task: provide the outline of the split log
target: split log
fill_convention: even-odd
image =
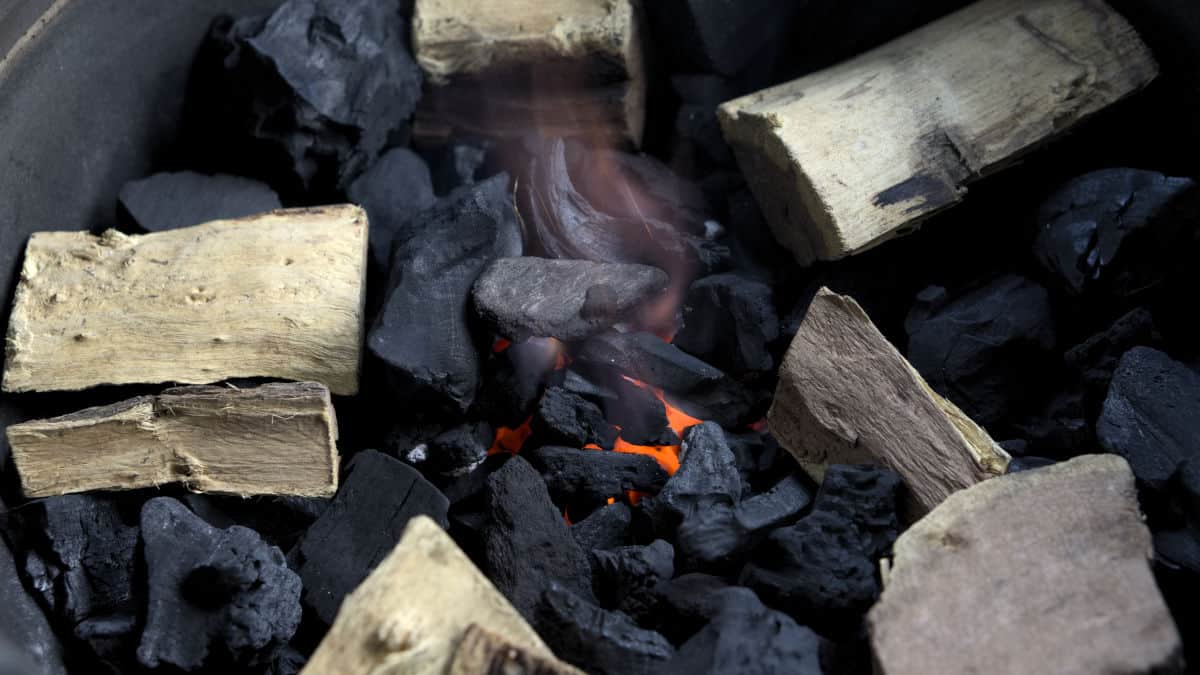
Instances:
[[[768,414],[770,429],[779,440],[819,481],[827,464],[882,464],[900,474],[909,490],[911,516],[922,515],[956,491],[1005,472],[1010,457],[985,432],[952,403],[937,395],[896,349],[892,346],[853,299],[822,288],[813,300],[784,359],[773,404]]]
[[[367,219],[360,207],[344,206],[286,210],[139,236],[108,231],[98,237],[84,232],[39,232],[30,237],[9,324],[3,388],[6,392],[80,390],[98,385],[172,382],[202,384],[237,377],[262,377],[321,382],[340,395],[357,391],[362,341]]]
[[[562,662],[513,645],[500,636],[477,625],[471,625],[466,632],[445,675],[581,675],[582,671]]]
[[[914,230],[923,219],[962,200],[969,182],[995,172],[1084,119],[1145,86],[1158,74],[1152,55],[1127,22],[1100,0],[984,0],[854,59],[803,78],[726,103],[720,109],[721,125],[778,240],[803,264],[845,257]]]
[[[90,408],[59,417],[8,426],[6,433],[25,496],[33,498],[88,491],[137,489],[178,482],[193,491],[243,495],[331,496],[337,488],[337,423],[327,387],[316,383],[274,383],[248,389],[217,386],[173,387],[156,396],[143,396],[107,406]]]
[[[536,633],[436,523],[424,515],[411,519],[398,545],[353,593],[347,596],[332,627],[304,669],[302,675],[362,675],[385,672],[412,675],[444,675],[453,662],[492,662],[494,657],[480,658],[479,635],[470,636],[470,626],[477,624],[504,630],[504,650],[522,650],[525,664],[540,658],[545,664],[558,662]],[[569,667],[561,665],[554,671],[528,671],[571,673]]]
[[[1045,673],[1079,675],[1095,673],[1162,673],[1182,671],[1181,640],[1149,566],[1153,551],[1151,535],[1141,518],[1133,473],[1123,459],[1110,455],[1088,455],[1049,467],[1012,474],[979,484],[954,495],[899,537],[883,594],[867,617],[880,675],[934,675],[966,673]]]
[[[413,21],[413,43],[417,59],[433,86],[426,92],[418,108],[414,125],[417,138],[447,138],[456,131],[495,136],[521,136],[533,130],[548,138],[586,136],[592,140],[626,141],[639,146],[644,128],[646,88],[640,12],[632,0],[493,0],[484,4],[470,0],[416,0]]]

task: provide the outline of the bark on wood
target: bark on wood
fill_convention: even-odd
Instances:
[[[8,427],[6,433],[25,496],[40,497],[93,490],[119,490],[143,488],[178,482],[195,491],[247,495],[330,496],[337,488],[337,424],[328,389],[319,383],[275,383],[247,389],[218,386],[180,387],[106,406],[90,408],[56,418],[26,422]]]
[[[1006,471],[1009,457],[985,432],[953,404],[937,395],[896,349],[884,337],[854,300],[822,288],[813,300],[781,366],[776,395],[767,419],[774,434],[807,469],[821,476],[827,463],[879,463],[896,471],[904,479],[910,498],[910,516],[921,516],[956,491]]]
[[[102,384],[177,382],[199,384],[235,377],[264,377],[321,382],[338,394],[356,393],[362,338],[367,219],[362,210],[350,205],[281,211],[134,237],[111,230],[97,237],[84,232],[36,232],[29,241],[9,325],[3,389],[7,391],[79,390]]]
[[[484,629],[477,625],[472,625],[467,630],[445,675],[581,675],[582,671],[564,663],[513,645],[499,635]]]
[[[640,14],[633,0],[492,0],[483,4],[472,0],[416,0],[413,23],[413,42],[417,60],[434,86],[425,94],[418,109],[414,130],[418,138],[436,139],[458,130],[489,135],[521,135],[533,130],[547,137],[586,135],[591,140],[622,140],[640,145],[645,115],[645,83]]]
[[[1087,117],[1148,84],[1158,72],[1151,54],[1126,21],[1100,0],[984,0],[884,46],[829,69],[724,104],[719,111],[723,129],[778,240],[802,263],[844,257],[914,230],[922,219],[963,199],[968,182],[994,172]]]
[[[1046,468],[1003,476],[956,493],[898,538],[894,546],[895,557],[881,598],[868,614],[871,637],[881,675],[931,675],[969,673],[1028,673],[1067,674],[1180,672],[1182,664],[1180,638],[1148,564],[1153,553],[1151,536],[1140,516],[1134,477],[1124,459],[1110,455],[1089,455]]]
[[[404,673],[408,675],[444,675],[456,656],[472,623],[502,630],[511,648],[522,650],[529,656],[554,661],[554,656],[535,632],[437,524],[423,515],[410,520],[404,535],[393,551],[343,603],[335,621],[301,675],[366,675],[372,673]]]

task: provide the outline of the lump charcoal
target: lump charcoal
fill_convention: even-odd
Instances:
[[[599,263],[583,260],[565,260],[531,257],[497,259],[485,269],[476,282],[472,291],[475,309],[483,320],[499,334],[514,340],[522,340],[529,337],[552,337],[565,341],[578,341],[599,333],[619,322],[626,320],[638,307],[664,290],[668,282],[667,273],[646,265]]]
[[[854,524],[863,536],[863,549],[870,558],[877,558],[885,554],[891,547],[899,533],[900,526],[897,514],[899,494],[902,487],[901,477],[893,471],[878,466],[860,465],[831,465],[827,469],[814,503],[814,509],[836,514]]]
[[[629,530],[632,520],[632,513],[629,506],[619,501],[599,508],[580,521],[570,526],[571,534],[581,549],[586,553],[601,550],[606,550],[625,545],[629,542]]]
[[[670,580],[674,575],[674,548],[667,542],[661,539],[644,546],[624,546],[608,550],[592,551],[591,556],[593,563],[594,585],[602,606],[622,611],[641,623],[652,618],[658,600],[653,591],[659,584]]]
[[[734,510],[738,523],[749,533],[756,533],[781,526],[799,515],[812,501],[812,496],[802,479],[795,473],[784,478],[765,492],[743,499]]]
[[[225,662],[244,667],[268,664],[276,651],[291,639],[301,621],[301,579],[287,567],[282,551],[263,542],[254,531],[237,525],[225,530],[214,529],[173,498],[162,497],[149,500],[142,509],[141,530],[147,574],[148,600],[145,625],[138,650],[138,659],[147,669],[168,665],[188,672]]]
[[[701,573],[685,573],[659,584],[654,591],[657,601],[658,630],[676,644],[684,642],[714,618],[728,599],[726,591],[737,588],[730,585],[730,581],[723,577]]]
[[[476,412],[497,425],[516,428],[531,416],[547,385],[558,381],[560,371],[556,370],[562,345],[553,339],[531,338],[527,340],[513,343],[498,353],[494,351],[484,362],[483,384],[476,400]]]
[[[1068,350],[1063,357],[1069,369],[1081,376],[1090,396],[1097,393],[1102,400],[1122,355],[1136,346],[1156,347],[1162,342],[1150,312],[1144,308],[1136,308],[1115,321],[1110,327]]]
[[[1200,435],[1200,373],[1188,366],[1172,359],[1165,353],[1146,347],[1135,347],[1122,357],[1114,375],[1096,429],[1098,439],[1104,449],[1122,456],[1128,461],[1138,479],[1156,486],[1164,484],[1183,461],[1200,459],[1200,447],[1196,444]]]
[[[614,398],[602,400],[602,406],[607,420],[620,429],[620,438],[635,445],[679,445],[679,439],[669,425],[665,405],[653,391],[635,384],[621,377],[611,378],[611,388],[616,394]]]
[[[1027,396],[1029,383],[1045,365],[1056,342],[1048,292],[1040,286],[1019,276],[1008,275],[955,299],[947,301],[944,289],[932,286],[921,292],[904,325],[909,338],[907,357],[932,387],[961,407],[970,416],[983,425],[995,423],[1004,417],[1010,407]]]
[[[563,587],[553,586],[547,589],[538,607],[538,619],[534,625],[555,654],[564,660],[598,675],[651,675],[659,672],[663,665],[674,656],[675,650],[662,635],[639,627],[624,613],[603,610]]]
[[[745,589],[729,589],[722,594],[725,600],[716,616],[702,629],[681,646],[674,659],[664,667],[663,672],[673,675],[766,675],[776,673],[786,673],[798,675],[823,675],[831,646],[808,627],[800,625],[783,613],[765,607],[752,592]]]
[[[485,422],[460,424],[459,425],[435,437],[428,445],[427,453],[428,457],[421,467],[443,476],[457,477],[471,472],[485,461],[494,436],[493,428]]]
[[[577,395],[558,387],[550,387],[544,393],[535,411],[531,425],[536,440],[543,444],[553,444],[581,448],[585,445],[594,443],[605,449],[612,449],[618,433],[605,419],[599,407]]]
[[[570,447],[544,446],[524,454],[541,473],[551,494],[558,501],[577,499],[602,502],[611,497],[618,497],[626,491],[635,490],[640,492],[657,493],[668,480],[667,473],[655,459],[647,455]]]
[[[289,550],[328,507],[330,500],[326,498],[286,497],[270,497],[264,496],[245,498],[234,496],[189,493],[180,496],[178,500],[213,527],[224,529],[236,524],[255,530],[265,541],[284,550]]]
[[[624,333],[610,331],[596,336],[586,341],[575,356],[582,363],[610,367],[652,386],[675,392],[688,392],[702,385],[715,383],[725,376],[720,370],[684,352],[653,334],[644,332]]]
[[[734,375],[748,371],[769,371],[775,365],[768,346],[779,337],[779,322],[774,306],[773,293],[768,285],[732,274],[721,274],[702,278],[691,285],[683,303],[683,326],[675,336],[674,345]]]
[[[770,433],[762,432],[730,433],[726,431],[726,440],[735,457],[738,468],[742,476],[744,494],[768,489],[777,481],[793,473],[798,466],[788,452],[780,447],[778,443]]]
[[[4,538],[0,536],[0,599],[0,659],[0,673],[15,675],[32,672],[32,668],[37,667],[42,675],[65,675],[66,671],[63,661],[63,650],[43,611],[23,586],[17,571],[16,561]],[[0,502],[0,511],[4,511],[4,505]]]
[[[508,176],[502,173],[482,183],[460,189],[416,217],[423,226],[396,239],[386,300],[368,336],[368,348],[389,367],[403,388],[433,394],[436,398],[463,411],[474,401],[480,370],[479,358],[470,325],[470,290],[480,272],[492,258],[520,255],[520,234],[508,192]]]
[[[434,185],[437,194],[444,195],[461,186],[473,184],[487,161],[490,142],[454,141],[444,147],[439,155],[431,160]]]
[[[535,623],[535,610],[544,592],[554,583],[585,598],[591,598],[591,568],[587,556],[575,541],[562,515],[553,504],[542,479],[535,469],[520,456],[514,456],[487,479],[487,517],[483,532],[486,567],[489,578],[527,620]]]
[[[212,221],[237,218],[282,208],[278,195],[266,184],[247,178],[225,174],[206,175],[188,171],[173,173],[159,173],[123,184],[118,196],[119,205],[138,228],[149,233],[191,226]]]
[[[738,429],[762,419],[769,407],[773,396],[774,383],[743,382],[729,377],[723,377],[711,384],[703,385],[684,394],[664,392],[668,402],[694,418],[713,421],[728,429]]]
[[[1187,241],[1197,191],[1195,182],[1188,178],[1172,178],[1156,172],[1125,168],[1111,168],[1085,174],[1069,181],[1043,203],[1038,212],[1040,231],[1034,245],[1034,252],[1041,265],[1067,291],[1078,295],[1099,286],[1118,296],[1127,296],[1157,284],[1170,267],[1168,263]]]
[[[656,497],[643,501],[643,506],[655,521],[657,530],[668,534],[686,520],[719,504],[734,506],[741,500],[741,479],[732,453],[719,426],[710,421],[685,430],[680,452],[680,467]]]
[[[394,547],[409,520],[416,515],[427,515],[445,527],[449,503],[445,496],[423,478],[418,471],[393,458],[373,450],[364,450],[354,456],[347,465],[338,491],[328,508],[310,528],[292,554],[295,559],[294,567],[304,582],[304,602],[324,622],[331,624],[342,601]]]
[[[429,169],[419,155],[405,148],[394,148],[386,152],[347,187],[346,194],[349,199],[366,210],[370,222],[369,239],[370,259],[375,269],[382,273],[388,271],[393,239],[413,217],[436,203]]]
[[[568,391],[590,399],[612,400],[618,398],[617,392],[613,389],[598,383],[574,368],[567,368],[561,386]]]

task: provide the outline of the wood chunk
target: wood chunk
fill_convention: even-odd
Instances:
[[[337,424],[328,389],[319,383],[275,383],[244,390],[220,386],[173,387],[156,396],[143,396],[50,419],[30,421],[8,427],[6,433],[25,496],[33,498],[94,490],[121,490],[154,487],[178,481],[192,491],[244,495],[330,496],[337,489]]]
[[[134,237],[110,230],[97,237],[85,232],[39,232],[30,237],[9,324],[3,388],[4,392],[81,390],[98,385],[171,382],[202,384],[237,377],[262,377],[321,382],[338,395],[357,392],[362,335],[368,219],[359,207],[347,205],[278,211]]]
[[[445,675],[579,675],[583,672],[562,662],[529,651],[512,644],[498,634],[487,630],[473,623],[467,630]]]
[[[957,490],[1004,472],[1010,457],[978,426],[954,405],[936,394],[896,349],[884,337],[854,300],[822,287],[813,300],[781,365],[775,399],[767,418],[775,437],[819,480],[827,464],[879,463],[899,473],[907,485],[911,504],[910,516],[920,516]]]
[[[902,535],[894,544],[895,557],[881,598],[867,616],[879,673],[884,675],[982,673],[1045,673],[1062,674],[1179,672],[1182,668],[1181,640],[1147,563],[1153,554],[1150,533],[1141,521],[1133,473],[1123,459],[1110,455],[1088,455],[1046,468],[1009,475],[982,483],[953,495]]]
[[[455,130],[493,136],[518,136],[533,130],[545,137],[586,136],[640,144],[644,127],[646,87],[640,11],[632,0],[494,0],[483,4],[467,0],[416,0],[413,18],[413,44],[416,57],[431,83],[417,111],[415,134],[420,138],[449,137]]]
[[[778,240],[803,264],[845,257],[914,230],[923,219],[962,200],[968,183],[1000,169],[1084,119],[1147,85],[1159,70],[1148,49],[1125,20],[1100,0],[984,0],[854,59],[803,78],[726,103],[720,109],[721,125]]]
[[[471,643],[462,644],[470,626],[477,624],[503,630],[505,642],[513,649],[554,662],[556,658],[535,632],[438,525],[426,516],[413,517],[396,547],[343,604],[332,627],[304,669],[302,675],[361,675],[388,672],[410,675],[443,675],[462,649],[473,650]]]

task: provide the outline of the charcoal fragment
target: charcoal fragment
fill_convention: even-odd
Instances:
[[[146,232],[156,232],[190,226],[217,220],[238,218],[282,208],[278,195],[266,184],[247,178],[224,174],[206,175],[188,171],[175,173],[158,173],[123,185],[118,195],[119,205],[137,227]]]
[[[16,560],[5,539],[0,536],[0,599],[0,659],[0,673],[7,675],[16,675],[33,672],[32,668],[37,667],[42,675],[65,675],[66,671],[63,661],[63,649],[42,610],[23,586],[17,571]],[[0,501],[0,512],[6,511]]]
[[[263,542],[254,531],[237,525],[223,531],[211,527],[176,500],[164,497],[149,500],[142,509],[141,530],[147,573],[148,600],[146,622],[138,649],[138,659],[147,669],[167,665],[191,672],[204,666],[226,663],[241,667],[263,665],[293,636],[301,620],[300,578],[287,567],[282,551]]]
[[[607,550],[593,551],[592,555],[595,590],[602,606],[624,612],[640,623],[649,621],[653,616],[658,600],[654,590],[658,585],[671,579],[674,574],[674,549],[668,542],[659,539],[646,546],[625,546]]]
[[[332,623],[345,595],[353,590],[396,545],[409,519],[417,515],[427,515],[444,527],[447,523],[448,499],[411,467],[375,450],[365,450],[354,456],[347,465],[338,491],[329,507],[309,529],[292,554],[295,568],[304,582],[304,602],[323,622]]]
[[[561,513],[557,511],[541,478],[535,469],[519,456],[514,456],[487,479],[487,517],[483,532],[486,567],[489,578],[527,620],[535,622],[535,611],[545,591],[554,583],[585,598],[591,598],[591,568],[587,557],[573,537]]]
[[[1200,446],[1195,442],[1200,436],[1200,373],[1188,366],[1172,359],[1165,353],[1146,347],[1135,347],[1122,357],[1114,375],[1096,429],[1098,439],[1104,449],[1122,456],[1128,461],[1138,479],[1155,486],[1163,486],[1183,461],[1200,459]]]
[[[470,328],[470,288],[490,259],[520,254],[520,235],[508,194],[508,176],[501,174],[477,185],[461,188],[417,216],[421,227],[396,239],[386,300],[368,336],[368,348],[390,368],[404,392],[415,394],[427,392],[460,411],[466,410],[475,398],[480,369],[478,350]]]
[[[644,332],[624,333],[609,331],[588,339],[574,356],[582,363],[610,367],[652,386],[659,387],[672,392],[688,392],[702,385],[718,382],[725,376],[720,370],[684,352],[653,334]]]
[[[588,444],[595,444],[606,449],[612,449],[618,433],[605,419],[599,407],[578,395],[557,387],[550,387],[544,393],[534,414],[531,426],[536,440],[542,444],[566,446],[580,448]]]
[[[599,263],[582,260],[559,260],[531,257],[497,259],[485,269],[473,287],[474,306],[481,318],[499,334],[514,340],[522,340],[529,337],[552,337],[566,341],[578,341],[598,333],[627,318],[643,303],[661,292],[667,286],[668,278],[664,271],[645,265]]]
[[[755,533],[778,527],[797,517],[812,501],[812,495],[799,475],[793,474],[784,478],[765,492],[744,499],[736,506],[735,513],[738,523],[749,533]]]
[[[674,656],[675,650],[663,636],[655,632],[640,628],[625,614],[602,609],[564,588],[555,586],[546,590],[538,607],[538,619],[534,625],[555,654],[567,662],[599,675],[650,675],[657,672]]]
[[[429,169],[419,155],[405,148],[390,149],[348,186],[346,193],[350,200],[366,209],[369,220],[369,244],[370,260],[377,271],[384,273],[388,270],[393,240],[413,217],[436,203]]]
[[[733,589],[728,579],[714,575],[693,572],[683,574],[659,584],[653,592],[657,599],[658,621],[658,630],[676,644],[684,642],[704,626],[718,614],[727,600],[726,591]]]
[[[618,497],[628,490],[657,493],[668,480],[667,473],[655,459],[646,455],[600,450],[555,446],[544,446],[524,454],[541,473],[552,496],[559,501],[578,499],[602,502],[608,498]]]
[[[976,421],[986,425],[1002,419],[1012,405],[1028,396],[1029,383],[1046,367],[1055,339],[1049,296],[1045,289],[1022,277],[1008,275],[955,299],[948,300],[943,289],[932,287],[922,292],[904,324],[909,340],[907,358],[934,389],[954,402]]]
[[[1108,328],[1067,351],[1064,356],[1064,361],[1071,370],[1080,376],[1089,395],[1102,401],[1122,356],[1135,346],[1157,347],[1161,342],[1150,311],[1143,308],[1136,308],[1119,318]]]
[[[1171,267],[1169,263],[1187,244],[1197,196],[1196,183],[1188,178],[1172,178],[1156,172],[1125,168],[1111,168],[1085,174],[1066,183],[1039,208],[1038,217],[1041,229],[1033,247],[1038,261],[1069,293],[1080,294],[1095,289],[1106,291],[1119,297],[1129,296],[1156,285]]]
[[[679,438],[670,427],[664,402],[655,393],[644,386],[640,386],[623,377],[610,378],[612,391],[616,394],[613,398],[603,400],[602,405],[606,419],[615,426],[620,428],[620,437],[630,443],[637,445],[652,445],[659,446],[679,444]]]
[[[683,326],[675,336],[674,345],[732,374],[771,370],[774,363],[767,346],[779,337],[779,321],[775,310],[772,289],[765,284],[732,274],[721,274],[702,278],[691,285],[683,303]]]
[[[440,475],[454,477],[464,475],[471,472],[487,458],[494,434],[491,426],[484,422],[459,425],[435,437],[428,445],[426,461],[421,464],[422,468]]]
[[[655,521],[657,532],[670,533],[686,520],[708,511],[718,504],[732,507],[741,500],[741,479],[732,453],[726,443],[722,429],[714,423],[707,422],[685,430],[680,453],[680,467],[655,498],[644,500],[643,506]]]
[[[439,156],[432,160],[434,187],[438,195],[444,195],[461,186],[476,183],[477,175],[483,168],[487,160],[489,144],[485,142],[454,141],[445,146]]]
[[[592,399],[617,399],[618,395],[616,391],[593,380],[573,368],[568,368],[565,372],[561,386],[568,391]]]
[[[587,553],[599,550],[606,550],[627,544],[629,540],[629,530],[632,519],[632,513],[629,507],[622,502],[616,502],[597,509],[582,520],[571,525],[571,533],[581,549]]]
[[[870,558],[877,558],[885,554],[891,547],[899,533],[900,527],[897,511],[899,493],[902,487],[901,477],[893,471],[876,466],[832,465],[827,469],[814,503],[814,509],[836,514],[854,524],[862,535],[862,548]]]

